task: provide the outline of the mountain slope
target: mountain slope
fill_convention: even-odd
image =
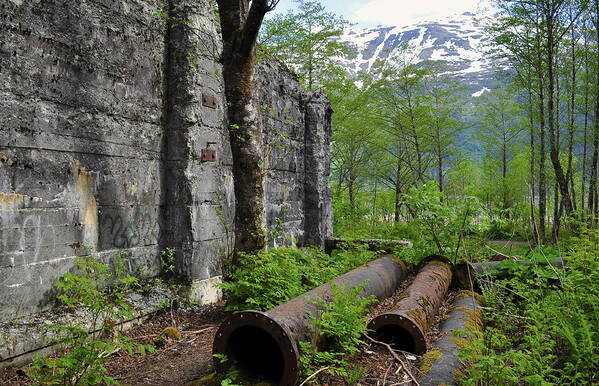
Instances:
[[[420,63],[427,61],[441,61],[447,70],[453,72],[456,79],[474,96],[479,96],[493,88],[495,70],[488,55],[484,53],[487,40],[483,32],[483,27],[479,17],[472,13],[466,12],[461,14],[448,17],[435,21],[427,21],[400,27],[392,27],[378,26],[374,28],[354,29],[347,32],[340,40],[347,42],[354,52],[351,57],[344,59],[344,65],[350,72],[354,73],[371,70],[375,60],[387,60],[393,49],[407,43],[411,48],[410,53],[413,57],[413,62]]]

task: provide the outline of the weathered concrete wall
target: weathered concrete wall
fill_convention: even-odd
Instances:
[[[209,0],[175,0],[170,5],[177,9],[177,17],[192,23],[169,29],[167,36],[167,61],[166,82],[168,90],[165,100],[165,157],[162,177],[163,187],[163,206],[161,248],[176,247],[178,271],[192,282],[192,297],[204,303],[215,301],[220,295],[215,286],[221,279],[224,258],[232,249],[234,228],[232,223],[235,203],[232,174],[232,158],[225,121],[225,100],[221,66],[217,61],[221,45],[214,11],[210,9]],[[216,160],[212,162],[202,162],[201,155],[204,148],[216,149]],[[214,104],[205,105],[204,98],[214,98]]]
[[[151,14],[160,6],[158,1],[63,0],[47,1],[12,1],[0,2],[0,310],[0,322],[51,307],[54,299],[53,281],[72,267],[72,258],[89,248],[106,260],[117,251],[126,251],[131,269],[135,271],[140,267],[151,273],[158,270],[158,247],[161,186],[162,121],[163,117],[165,26]]]
[[[304,211],[303,215],[305,219],[304,228],[305,235],[304,243],[319,246],[322,250],[325,246],[325,241],[332,237],[333,232],[332,225],[333,221],[332,214],[332,195],[329,184],[330,168],[332,153],[332,110],[325,95],[311,93],[303,96],[303,108],[305,117],[304,146],[305,167],[304,186]]]
[[[177,249],[176,268],[192,283],[192,296],[202,302],[215,301],[220,295],[214,284],[221,279],[224,259],[232,247],[234,203],[232,161],[225,120],[225,102],[220,65],[217,60],[221,45],[215,15],[207,0],[170,0],[168,6],[193,23],[167,29],[166,22],[154,14],[164,4],[159,0],[12,0],[0,2],[0,298],[0,323],[51,308],[55,299],[54,281],[73,267],[73,258],[89,250],[107,262],[117,254],[124,256],[132,272],[154,275],[160,268],[159,252],[170,246]],[[279,64],[267,62],[260,64],[259,81],[266,132],[266,216],[273,244],[310,243],[322,246],[330,230],[330,193],[328,189],[328,164],[330,160],[330,108],[324,96],[302,92],[295,78]],[[202,162],[202,149],[216,149],[216,161]]]
[[[266,217],[271,245],[310,244],[324,248],[324,240],[332,235],[332,223],[331,194],[328,182],[330,171],[332,134],[331,119],[332,110],[327,98],[323,94],[306,92],[302,90],[295,76],[283,65],[275,61],[261,61],[258,70],[259,87],[261,94],[261,112],[263,117],[265,130],[265,151],[267,175],[265,186],[266,206]]]
[[[303,152],[305,119],[302,107],[302,91],[297,81],[289,71],[277,62],[263,60],[258,67],[261,110],[264,124],[265,142],[264,146],[266,173],[265,189],[266,213],[267,226],[271,245],[285,245],[303,243],[304,235],[303,201],[304,193],[304,165]]]

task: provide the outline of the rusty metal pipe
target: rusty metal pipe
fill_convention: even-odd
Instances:
[[[419,380],[420,385],[424,386],[441,384],[448,385],[456,384],[456,372],[464,366],[458,357],[459,352],[464,344],[468,342],[469,336],[455,336],[456,331],[461,330],[480,331],[483,325],[481,304],[479,300],[480,295],[467,291],[461,291],[454,300],[445,320],[441,324],[440,329],[441,337],[435,344],[438,348],[438,352],[431,351],[426,355],[433,354],[427,360],[427,368],[420,369],[424,373]]]
[[[216,334],[213,346],[213,354],[225,354],[228,360],[222,364],[219,358],[215,358],[215,366],[220,369],[235,364],[245,376],[289,386],[295,385],[299,375],[299,357],[298,342],[311,341],[314,335],[313,324],[309,317],[316,317],[320,312],[319,307],[313,303],[320,298],[328,301],[332,298],[331,283],[327,283],[276,307],[267,312],[253,311],[243,311],[232,315],[221,324]],[[360,296],[364,297],[374,295],[380,300],[392,295],[407,275],[407,269],[404,263],[392,256],[388,255],[373,261],[336,278],[331,282],[348,289],[366,283]]]
[[[426,259],[421,269],[411,285],[405,291],[406,296],[397,302],[393,309],[374,318],[369,322],[368,327],[372,332],[368,333],[375,339],[389,344],[399,350],[420,354],[426,352],[426,346],[425,335],[435,315],[447,292],[452,280],[452,265],[448,260],[440,256],[432,256]]]

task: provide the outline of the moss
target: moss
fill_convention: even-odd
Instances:
[[[387,254],[383,256],[386,257],[392,260],[398,264],[401,268],[404,273],[406,273],[408,268],[405,262],[396,256],[392,254]]]
[[[469,346],[469,342],[465,339],[456,337],[452,337],[448,339],[460,347],[460,349],[464,348]]]
[[[214,372],[203,377],[189,382],[185,385],[188,386],[199,386],[204,385],[208,386],[215,385],[220,385],[221,377],[220,378],[216,372]]]
[[[456,369],[454,372],[455,378],[457,382],[458,380],[458,384],[461,384],[460,380],[461,381],[463,381],[467,379],[467,377],[465,373],[462,369]]]
[[[229,379],[231,381],[236,385],[251,386],[271,386],[269,382],[247,379],[241,375],[236,376],[232,379],[228,378],[226,373],[220,373],[214,372],[195,380],[186,383],[186,386],[220,386],[225,379]]]
[[[409,297],[410,296],[409,293],[405,292],[404,292],[398,296],[396,302],[397,303],[402,300]],[[401,307],[397,307],[398,310]]]
[[[428,307],[430,304],[431,303],[427,297],[422,297],[418,302],[421,307]]]
[[[181,335],[180,331],[176,328],[172,327],[168,327],[164,328],[161,334],[162,335],[167,337],[170,339],[179,340],[181,339]]]
[[[462,297],[474,297],[476,301],[480,302],[479,303],[479,304],[484,305],[484,297],[481,295],[475,292],[468,290],[460,290],[456,296],[456,299]]]
[[[448,274],[451,274],[451,266],[447,263],[443,261],[439,260],[432,260],[426,263],[429,264],[433,264],[441,266],[445,268]]]
[[[480,330],[483,324],[483,319],[482,310],[478,309],[473,310],[468,308],[462,307],[456,307],[455,309],[465,313],[468,315],[465,320],[464,325],[468,330]]]
[[[154,346],[159,349],[160,348],[164,347],[166,344],[166,340],[161,336],[159,336],[155,338],[154,337],[153,342]]]
[[[431,369],[434,361],[442,360],[443,356],[441,350],[437,349],[427,351],[421,358],[420,365],[420,370],[422,374],[427,374]]]
[[[415,310],[407,311],[406,313],[409,318],[417,324],[424,330],[426,329],[427,325],[426,317],[422,311],[417,309]]]

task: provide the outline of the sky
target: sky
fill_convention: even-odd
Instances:
[[[343,17],[361,27],[373,27],[380,24],[391,26],[402,26],[425,20],[432,20],[467,11],[474,12],[478,7],[488,5],[489,0],[321,0],[326,9]],[[276,9],[277,13],[284,13],[288,10],[294,8],[294,0],[281,0]]]

